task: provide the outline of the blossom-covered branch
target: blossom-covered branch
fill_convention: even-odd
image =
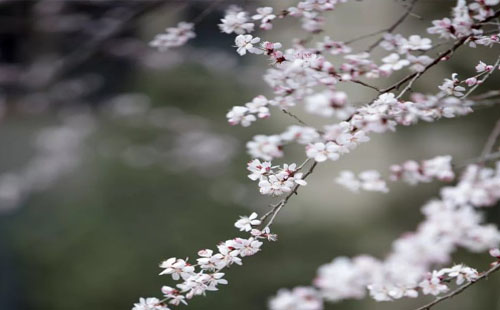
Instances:
[[[496,271],[500,270],[500,263],[495,262],[492,267],[488,270],[482,273],[479,277],[474,280],[467,283],[453,291],[447,294],[437,298],[431,302],[414,310],[429,310],[434,306],[463,292],[470,287],[480,281],[486,279]]]
[[[279,213],[320,163],[337,160],[353,151],[361,144],[369,141],[371,134],[393,131],[399,126],[413,125],[421,121],[431,122],[444,118],[453,118],[473,112],[475,102],[467,98],[498,69],[500,59],[492,64],[482,60],[475,66],[476,74],[460,79],[457,72],[444,79],[435,94],[410,93],[415,82],[433,67],[451,58],[460,47],[489,47],[500,42],[498,27],[489,23],[500,16],[499,0],[457,1],[450,16],[434,21],[427,31],[448,41],[452,45],[431,59],[426,53],[442,44],[433,44],[431,39],[416,34],[405,37],[394,32],[412,13],[417,1],[411,1],[403,15],[390,27],[383,31],[383,36],[361,53],[353,53],[349,44],[358,39],[344,42],[334,40],[328,36],[318,37],[324,30],[324,14],[347,0],[304,0],[278,14],[273,7],[258,7],[254,15],[237,6],[228,7],[218,27],[223,33],[234,34],[235,51],[239,56],[260,55],[270,59],[271,65],[263,77],[272,90],[272,96],[259,94],[244,104],[235,106],[226,113],[229,124],[247,127],[258,120],[271,118],[271,108],[276,107],[299,123],[278,134],[270,135],[259,134],[246,144],[251,159],[247,165],[249,180],[256,181],[260,194],[283,197],[259,218],[255,212],[238,220],[235,225],[241,231],[250,232],[250,237],[229,239],[217,245],[218,251],[200,250],[196,265],[174,257],[161,264],[162,272],[181,282],[174,288],[167,286],[162,289],[165,299],[143,299],[135,306],[135,310],[165,310],[170,305],[178,305],[193,297],[217,289],[218,285],[227,284],[222,269],[242,262],[242,258],[259,252],[263,240],[277,240],[270,228]],[[475,269],[462,265],[431,271],[435,266],[450,263],[453,252],[460,246],[474,252],[483,252],[500,244],[500,233],[496,226],[485,224],[478,209],[493,205],[500,200],[500,162],[496,169],[474,164],[468,165],[455,186],[443,187],[439,197],[422,206],[424,219],[415,230],[396,240],[389,255],[384,259],[363,255],[352,258],[340,257],[320,267],[311,287],[298,287],[292,290],[281,290],[270,302],[270,310],[322,310],[323,302],[365,297],[367,291],[376,301],[387,301],[421,295],[438,295],[449,290],[448,284],[453,278],[459,286],[466,281],[470,283],[482,278]],[[418,162],[410,161],[391,167],[391,179],[415,184],[436,179],[449,182],[455,178],[449,155]],[[254,34],[257,21],[261,31],[269,31],[280,18],[299,18],[302,29],[309,33],[308,40],[294,39],[287,48],[282,43],[263,40]],[[361,189],[384,192],[389,190],[378,171],[366,171],[356,175],[346,171],[336,181],[355,191]],[[378,95],[365,105],[356,107],[350,103],[348,93],[338,89],[339,84],[349,82],[376,91]],[[180,46],[193,36],[192,26],[180,25],[167,31],[168,43],[158,41],[157,48]],[[306,158],[302,165],[275,162],[285,156],[285,147],[295,143],[303,146]],[[298,114],[289,110],[302,104],[305,112],[328,119],[335,117],[339,120],[319,128],[308,125]],[[388,87],[380,88],[362,80],[388,78],[401,69],[412,72]],[[388,52],[379,58],[371,52],[379,46]],[[493,144],[481,157],[491,156]],[[331,57],[339,61],[337,66]]]

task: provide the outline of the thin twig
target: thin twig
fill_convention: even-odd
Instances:
[[[481,153],[479,164],[483,165],[486,160],[487,155],[491,153],[495,144],[497,140],[500,135],[500,118],[496,123],[496,124],[489,136],[483,149]]]
[[[470,164],[477,163],[481,162],[482,160],[484,162],[497,159],[500,158],[500,150],[499,152],[491,153],[483,157],[479,157],[470,159],[468,159],[455,165],[454,166],[458,169],[464,168],[465,167]]]
[[[354,38],[350,40],[344,42],[344,44],[348,45],[363,39],[369,38],[378,34],[380,34],[388,31],[389,29],[390,28],[385,28],[371,33],[362,35]]]
[[[411,90],[412,87],[414,82],[424,73],[422,72],[418,72],[418,74],[417,74],[412,78],[408,84],[400,93],[396,98],[396,99],[400,99],[407,91]]]
[[[438,298],[427,304],[416,309],[414,310],[429,310],[435,305],[453,297],[461,293],[467,289],[481,280],[486,279],[488,276],[497,271],[500,270],[500,263],[497,263],[485,272],[482,273],[477,279],[466,284],[447,294]]]
[[[354,83],[359,84],[366,87],[374,90],[380,93],[380,89],[377,87],[364,82],[359,80],[347,80]]]
[[[311,127],[307,124],[307,123],[303,121],[297,116],[286,109],[281,109],[283,113],[284,113],[289,116],[293,118],[301,124],[305,126]]]
[[[493,66],[492,70],[485,74],[482,79],[478,82],[471,88],[468,91],[461,99],[465,99],[466,98],[481,84],[487,79],[490,77],[493,72],[497,69],[499,64],[500,64],[500,55],[497,59],[497,60]]]

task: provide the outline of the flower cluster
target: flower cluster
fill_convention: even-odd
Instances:
[[[334,180],[339,184],[354,192],[357,192],[361,189],[367,191],[383,192],[386,193],[389,191],[387,187],[386,183],[382,178],[379,172],[375,170],[369,170],[359,173],[357,177],[353,172],[345,170],[340,172],[340,175]]]
[[[441,38],[450,39],[450,38],[454,39],[467,37],[471,35],[477,36],[482,34],[482,30],[475,27],[475,20],[483,20],[494,13],[492,6],[498,4],[498,1],[494,0],[489,4],[480,5],[478,1],[468,6],[466,0],[459,0],[453,10],[451,19],[447,17],[440,20],[435,20],[432,22],[433,26],[427,29],[429,34],[438,34]]]
[[[273,12],[273,8],[271,7],[261,7],[256,9],[257,13],[258,14],[252,15],[252,19],[256,20],[260,20],[261,23],[260,28],[264,30],[268,30],[272,29],[272,22],[276,17],[276,16]]]
[[[241,124],[242,126],[247,127],[258,118],[266,118],[270,116],[268,105],[268,101],[266,97],[261,95],[256,97],[250,102],[243,106],[235,106],[228,112],[226,116],[230,124],[233,125]]]
[[[314,288],[308,287],[297,287],[292,290],[288,290],[284,289],[278,291],[277,296],[270,300],[269,305],[269,310],[323,310],[323,303],[320,294]]]
[[[431,34],[436,34],[445,39],[461,39],[466,38],[469,42],[469,46],[474,47],[478,45],[482,45],[490,47],[496,43],[500,43],[500,39],[498,33],[493,35],[485,34],[483,30],[478,27],[477,28],[478,22],[494,16],[495,12],[494,6],[498,5],[500,1],[496,0],[488,0],[484,1],[480,0],[474,1],[468,5],[466,0],[459,0],[453,10],[451,19],[447,17],[442,19],[433,21],[433,26],[426,31]]]
[[[187,41],[195,37],[195,33],[193,32],[194,24],[185,22],[179,22],[177,27],[170,27],[166,29],[166,33],[157,34],[154,38],[150,43],[150,46],[157,48],[160,51],[164,52],[171,48],[180,46],[185,45]]]
[[[390,167],[391,173],[390,180],[395,181],[402,180],[413,185],[423,182],[430,182],[434,179],[442,181],[449,182],[453,180],[455,176],[451,165],[452,157],[448,155],[444,156],[438,156],[431,159],[421,161],[420,163],[413,160],[409,160],[399,165],[393,165]]]
[[[460,246],[474,252],[482,252],[491,249],[490,254],[496,258],[500,258],[500,253],[496,248],[500,242],[500,231],[493,225],[482,224],[482,217],[475,208],[496,203],[500,200],[500,162],[497,162],[497,170],[471,165],[467,168],[456,186],[442,188],[441,199],[432,200],[421,208],[425,218],[414,232],[405,234],[394,242],[392,252],[383,260],[364,255],[352,258],[340,257],[320,267],[316,279],[312,282],[323,298],[330,301],[335,301],[352,298],[361,298],[365,296],[367,287],[371,296],[378,301],[392,300],[404,297],[416,297],[420,294],[427,295],[437,295],[447,291],[450,279],[455,278],[458,285],[477,279],[478,273],[474,269],[461,265],[430,272],[431,266],[448,263],[451,259],[451,254]]]
[[[348,118],[353,109],[345,105],[346,93],[335,91],[335,85],[343,81],[355,80],[361,77],[372,78],[385,77],[408,66],[415,71],[423,71],[436,60],[421,54],[432,47],[432,40],[416,35],[412,35],[406,38],[398,34],[385,34],[380,46],[393,53],[381,58],[382,64],[378,66],[369,53],[348,54],[352,51],[345,43],[333,41],[327,36],[317,44],[317,48],[307,48],[299,42],[292,48],[280,51],[281,44],[265,42],[259,48],[256,44],[260,42],[260,38],[249,35],[241,35],[237,37],[236,44],[240,56],[249,53],[270,55],[276,65],[263,77],[275,93],[275,97],[268,100],[268,104],[287,109],[304,100],[307,112],[328,117],[335,114],[342,119]],[[476,76],[462,81],[454,74],[451,79],[446,79],[440,87],[443,92],[435,96],[429,96],[425,102],[399,102],[393,106],[393,117],[399,114],[400,123],[407,124],[412,123],[416,119],[435,119],[445,114],[461,115],[467,113],[466,104],[462,102],[462,107],[454,107],[453,96],[464,96],[465,84],[469,87],[480,83]],[[461,26],[453,25],[450,29],[461,28],[456,33],[478,33],[479,29],[475,20],[481,20],[491,15],[491,4],[480,6],[471,5],[468,9],[464,5],[465,1],[459,1],[454,11],[454,21]],[[306,17],[310,13],[316,14],[321,11],[333,9],[339,1],[303,1],[296,7],[288,9],[286,15]],[[321,54],[325,52],[336,55],[345,54],[343,63],[336,67]],[[317,92],[313,88],[320,86],[328,88],[326,92]],[[246,115],[246,111],[238,106],[236,115]],[[494,66],[490,66],[481,73],[488,73]],[[245,121],[245,126],[253,121],[254,117],[247,117],[252,121]],[[378,114],[388,107],[380,106]],[[443,112],[442,105],[450,106]],[[447,38],[461,38],[460,35]],[[429,33],[437,33],[431,28]],[[268,7],[265,12],[272,12]],[[312,92],[316,94],[306,96]],[[470,31],[465,30],[468,26]]]
[[[239,35],[252,32],[254,29],[254,24],[250,20],[247,12],[243,11],[240,7],[233,5],[228,8],[225,13],[225,17],[221,20],[221,24],[218,25],[221,31],[227,34],[235,33]]]
[[[198,257],[195,264],[188,263],[188,259],[184,259],[173,257],[163,261],[160,265],[161,270],[160,275],[170,275],[174,281],[182,281],[175,287],[163,286],[161,290],[164,296],[162,300],[155,298],[142,298],[134,306],[133,310],[170,310],[169,305],[177,306],[182,303],[187,305],[187,301],[195,296],[204,295],[209,291],[217,291],[219,285],[224,285],[228,283],[224,278],[224,274],[222,270],[234,264],[238,265],[242,265],[242,258],[253,255],[259,252],[264,240],[275,241],[277,239],[276,235],[270,233],[270,229],[266,227],[263,229],[257,229],[261,222],[257,219],[258,215],[254,213],[247,217],[243,216],[235,222],[234,226],[242,231],[251,233],[249,238],[236,238],[227,240],[217,245],[217,252],[210,249],[203,249],[198,252]]]
[[[295,163],[289,165],[285,163],[282,168],[272,166],[270,162],[261,162],[257,159],[254,159],[247,164],[247,169],[252,173],[248,176],[251,180],[258,181],[258,184],[260,191],[263,195],[269,195],[278,196],[286,193],[290,193],[294,188],[296,186],[300,185],[304,186],[308,184],[303,179],[303,173],[297,171],[300,170]]]
[[[335,115],[338,118],[343,120],[348,118],[354,111],[353,107],[347,104],[347,93],[340,91],[335,91],[328,90],[309,96],[305,97],[305,109],[308,113],[325,117],[330,117]]]
[[[336,5],[339,3],[345,2],[348,0],[305,0],[298,3],[295,7],[291,7],[286,10],[284,14],[302,18],[302,28],[307,31],[314,33],[321,32],[323,28],[325,19],[321,14],[321,12],[334,10]]]
[[[326,131],[323,137],[328,137],[327,142],[318,142],[306,145],[306,153],[307,157],[312,158],[318,162],[322,162],[328,159],[335,161],[339,158],[341,154],[349,153],[352,150],[356,148],[359,143],[365,142],[369,141],[369,137],[366,136],[365,131],[361,130],[355,130],[356,127],[354,127],[347,122],[343,122],[336,126],[325,127]]]

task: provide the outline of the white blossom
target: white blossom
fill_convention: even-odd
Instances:
[[[270,310],[323,310],[323,303],[320,295],[314,288],[310,287],[297,287],[292,290],[287,290],[283,289],[278,291],[277,295],[270,300],[269,305]]]
[[[241,216],[239,220],[234,224],[236,228],[240,229],[240,231],[247,231],[247,232],[252,230],[252,226],[256,226],[261,224],[261,221],[257,219],[257,213],[253,212],[249,217],[243,216]]]
[[[271,7],[261,7],[256,9],[257,13],[258,14],[252,15],[252,19],[256,20],[260,20],[261,22],[260,28],[265,30],[269,30],[272,29],[272,22],[276,17],[276,16],[273,12],[273,8]]]
[[[440,89],[446,93],[446,94],[456,96],[462,96],[464,95],[463,91],[465,91],[465,88],[459,85],[460,81],[456,78],[457,74],[455,72],[452,76],[452,79],[445,79],[442,85],[439,86],[439,90]]]
[[[425,295],[433,295],[435,296],[445,292],[449,290],[447,286],[441,281],[440,276],[436,273],[438,272],[434,272],[428,276],[428,278],[419,283],[419,287],[422,289],[422,293]]]
[[[409,65],[411,63],[406,59],[400,59],[400,57],[397,53],[393,53],[381,60],[385,63],[380,67],[381,70],[386,71],[388,72],[401,70],[404,67]]]
[[[432,42],[431,40],[427,38],[423,38],[418,35],[412,35],[407,39],[403,39],[400,45],[401,50],[405,52],[407,51],[426,50],[430,49],[432,46]]]
[[[238,54],[242,56],[246,54],[247,52],[256,54],[260,54],[264,52],[263,51],[257,47],[253,46],[261,41],[259,37],[253,37],[252,35],[246,34],[248,35],[239,35],[235,38],[235,42],[237,49]]]
[[[133,308],[131,309],[134,310],[169,310],[169,308],[162,304],[161,304],[159,299],[152,297],[148,297],[150,298],[140,298],[139,303],[135,303]]]
[[[334,142],[327,142],[326,144],[319,142],[318,143],[310,144],[306,146],[306,151],[307,157],[312,158],[318,162],[322,162],[328,159],[335,161],[339,158],[339,151],[340,147]]]
[[[254,31],[254,24],[251,22],[249,22],[248,13],[241,10],[241,8],[233,6],[225,12],[226,14],[219,25],[220,30],[227,34],[235,33],[240,35]]]
[[[163,52],[173,47],[178,47],[183,45],[189,40],[196,36],[193,30],[195,24],[183,22],[179,22],[177,27],[171,27],[166,29],[166,33],[156,35],[154,39],[150,42],[150,46],[158,48],[158,50]]]
[[[165,269],[159,275],[167,274],[171,275],[173,280],[179,280],[181,277],[185,279],[191,276],[194,271],[194,267],[189,264],[184,260],[173,257],[168,259],[160,264],[160,268]]]

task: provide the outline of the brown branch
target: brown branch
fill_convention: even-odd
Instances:
[[[378,87],[374,86],[359,80],[347,80],[354,83],[359,84],[366,87],[374,90],[380,93],[381,91]]]
[[[307,123],[303,121],[297,116],[286,109],[281,109],[282,112],[298,121],[300,124],[305,126],[312,127],[307,124]]]
[[[500,270],[500,263],[496,262],[490,269],[485,272],[482,273],[477,279],[466,284],[447,294],[443,296],[439,297],[425,305],[420,307],[414,310],[430,310],[433,306],[453,297],[461,293],[467,289],[481,280],[485,279],[490,275],[499,270]]]

